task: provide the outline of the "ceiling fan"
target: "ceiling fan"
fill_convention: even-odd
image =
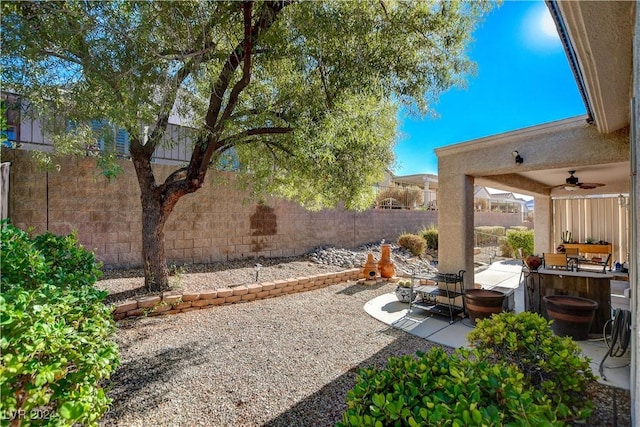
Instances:
[[[577,172],[574,170],[568,171],[570,176],[565,180],[565,184],[557,185],[552,188],[563,188],[568,191],[574,191],[578,189],[584,189],[582,190],[592,189],[603,186],[606,184],[598,183],[584,183],[580,182],[578,177],[573,175]]]

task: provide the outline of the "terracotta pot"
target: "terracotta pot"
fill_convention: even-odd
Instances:
[[[381,249],[382,253],[380,261],[378,263],[378,269],[382,278],[392,278],[395,273],[395,268],[394,264],[391,260],[391,244],[382,244]]]
[[[505,296],[502,292],[490,290],[480,289],[467,289],[464,293],[465,306],[470,319],[475,323],[480,319],[487,318],[496,313],[502,312]]]
[[[363,272],[366,280],[375,280],[376,277],[378,272],[378,269],[371,253],[370,252],[367,256],[367,261],[363,267]]]
[[[530,255],[525,259],[525,263],[531,272],[532,271],[538,270],[538,269],[542,264],[542,260],[539,256]]]
[[[551,326],[554,333],[559,336],[569,336],[576,340],[584,340],[588,339],[588,334],[597,309],[599,305],[596,301],[584,298],[562,295],[552,295],[543,297],[545,303],[548,316],[553,322]]]

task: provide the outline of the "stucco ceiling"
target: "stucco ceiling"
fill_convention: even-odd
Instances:
[[[620,163],[612,163],[599,165],[579,166],[569,169],[549,169],[526,172],[519,174],[527,178],[541,183],[548,187],[552,195],[562,196],[566,195],[577,196],[599,194],[624,193],[628,193],[630,188],[629,165],[628,161]],[[568,191],[561,187],[557,188],[551,188],[560,185],[565,184],[566,180],[569,176],[568,170],[575,170],[574,176],[579,178],[580,183],[601,183],[606,185],[590,190],[577,189],[573,191]]]
[[[578,67],[576,81],[584,83],[588,103],[598,130],[603,133],[610,133],[629,125],[630,108],[629,101],[631,93],[633,69],[632,60],[634,21],[636,1],[558,1],[554,3],[560,11],[565,30],[575,54]],[[568,51],[569,60],[572,56]],[[553,10],[553,3],[549,8]]]

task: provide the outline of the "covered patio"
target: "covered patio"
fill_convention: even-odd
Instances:
[[[437,149],[439,185],[439,206],[439,271],[467,270],[465,287],[470,289],[475,284],[473,258],[473,227],[474,223],[473,186],[478,184],[533,196],[535,201],[535,253],[554,252],[569,221],[560,211],[568,212],[575,200],[608,199],[609,209],[598,209],[594,203],[583,203],[592,228],[597,228],[602,237],[589,235],[585,228],[575,232],[574,239],[594,238],[612,243],[612,258],[619,261],[628,260],[631,295],[632,330],[630,383],[633,421],[637,422],[640,414],[640,386],[637,375],[638,339],[638,244],[639,240],[637,199],[640,195],[636,174],[638,166],[637,150],[640,124],[638,102],[640,98],[640,11],[634,2],[564,2],[548,1],[547,5],[554,17],[579,89],[584,99],[587,112],[585,116],[571,118]],[[604,184],[596,187],[571,185],[569,171],[574,171],[580,182]]]

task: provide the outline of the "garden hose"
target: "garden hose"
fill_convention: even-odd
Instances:
[[[613,319],[609,319],[604,325],[603,332],[604,340],[608,347],[608,350],[601,362],[600,361],[599,372],[603,380],[607,380],[603,372],[604,364],[607,357],[620,357],[624,355],[630,343],[631,335],[631,311],[620,309],[615,309]],[[610,343],[607,339],[606,329],[608,325],[611,325]]]

